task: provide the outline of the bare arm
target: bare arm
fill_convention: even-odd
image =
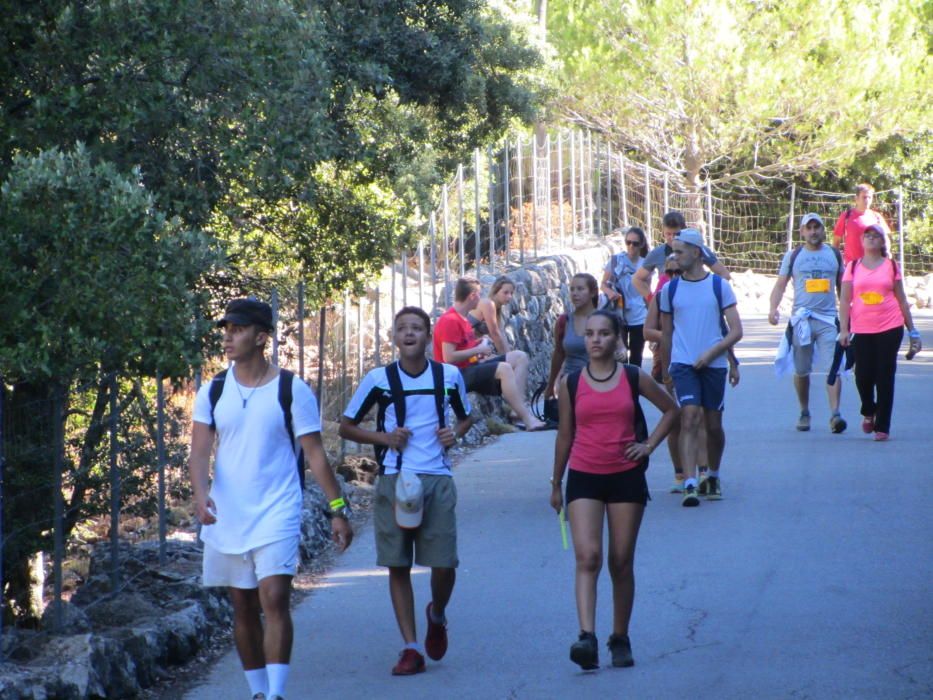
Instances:
[[[852,281],[843,281],[841,285],[839,313],[840,331],[839,342],[843,347],[847,347],[849,343],[850,308],[852,297]]]
[[[566,376],[560,382],[558,394],[559,416],[559,425],[557,437],[555,441],[555,453],[552,477],[552,490],[550,502],[555,511],[559,512],[563,506],[563,499],[561,491],[561,484],[566,468],[573,440],[575,428],[573,420],[573,412]]]
[[[647,299],[651,295],[651,290],[650,286],[651,282],[652,271],[642,266],[636,271],[632,277],[632,283],[635,288],[642,297]]]
[[[717,262],[710,266],[710,270],[721,277],[726,280],[731,280],[731,274],[728,270],[723,264],[723,263],[717,260]]]
[[[768,318],[770,325],[777,325],[779,320],[778,307],[784,295],[789,278],[789,275],[779,275],[772,290],[770,298],[770,309]]]
[[[499,354],[507,354],[511,349],[500,326],[494,302],[488,299],[484,299],[480,303],[478,310],[481,314],[489,330],[489,336]]]
[[[896,280],[894,284],[894,295],[898,302],[904,319],[904,323],[909,331],[913,331],[915,327],[913,322],[909,303],[907,299],[902,280]]]
[[[556,392],[556,382],[561,367],[565,359],[565,353],[563,349],[563,334],[559,332],[555,329],[555,343],[554,350],[552,354],[549,374],[547,386],[545,392],[545,398],[554,396]],[[572,318],[568,318],[566,323],[573,323]]]
[[[646,318],[643,329],[645,339],[650,342],[659,343],[662,341],[662,336],[660,318],[660,314],[657,295],[655,295],[649,304]]]
[[[708,350],[694,363],[694,367],[697,369],[707,366],[716,358],[725,353],[735,345],[743,337],[743,330],[740,318],[738,314],[737,306],[733,305],[723,310],[723,314],[729,329],[727,334],[719,342],[715,344]]]
[[[450,364],[455,364],[468,361],[475,356],[488,353],[490,349],[488,342],[483,341],[471,348],[460,350],[456,350],[456,343],[442,342],[443,362]]]
[[[362,428],[346,416],[341,416],[338,433],[341,438],[362,444],[369,444],[388,447],[399,451],[404,449],[411,434],[410,429],[403,427],[398,427],[391,433],[375,430],[370,430]]]
[[[334,473],[329,464],[324,450],[320,432],[315,432],[300,436],[299,441],[305,456],[305,464],[311,471],[314,478],[325,494],[326,498],[330,502],[342,497],[341,490]],[[331,521],[331,525],[334,541],[342,551],[349,546],[353,538],[353,532],[347,519],[340,517],[334,517]]]
[[[198,520],[204,525],[214,524],[216,520],[216,506],[209,496],[210,460],[215,434],[214,430],[208,425],[194,421],[192,427],[192,433],[189,460],[189,473],[195,504],[195,513]]]
[[[661,364],[662,376],[664,384],[669,385],[672,381],[668,371],[670,363],[672,344],[673,322],[672,315],[667,313],[660,312],[662,337],[661,344]]]

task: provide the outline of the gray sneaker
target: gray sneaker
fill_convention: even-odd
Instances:
[[[802,411],[796,425],[796,429],[799,431],[809,431],[811,426],[811,420],[809,411]]]
[[[838,412],[832,416],[830,420],[830,424],[831,432],[835,434],[839,434],[845,431],[847,427],[847,423]]]

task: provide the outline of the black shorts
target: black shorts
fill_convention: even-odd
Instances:
[[[482,362],[471,364],[461,370],[467,391],[490,396],[501,396],[501,386],[495,375],[499,364],[506,361],[506,355],[499,355]]]
[[[645,506],[650,498],[645,474],[647,464],[624,471],[608,474],[595,474],[569,469],[567,480],[565,500],[568,504],[573,500],[581,498],[596,500],[606,503],[637,503]]]

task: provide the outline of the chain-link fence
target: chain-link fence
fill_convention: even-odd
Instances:
[[[404,305],[416,304],[435,316],[450,304],[453,282],[465,272],[487,278],[566,248],[585,246],[621,227],[639,224],[657,244],[664,212],[681,209],[690,223],[701,227],[709,243],[729,267],[775,273],[782,254],[796,241],[799,216],[806,211],[818,211],[830,226],[853,199],[852,193],[817,192],[771,182],[768,192],[736,187],[688,191],[670,174],[631,160],[592,133],[564,130],[549,134],[519,135],[494,149],[476,152],[441,189],[438,202],[415,249],[402,251],[362,297],[343,297],[321,309],[305,310],[303,288],[272,296],[278,322],[272,356],[307,381],[319,397],[327,447],[335,455],[360,448],[337,439],[335,425],[365,371],[395,358],[389,332],[395,312]],[[60,625],[60,603],[82,582],[81,555],[91,544],[109,543],[112,553],[110,592],[120,591],[123,579],[116,548],[121,541],[157,540],[163,561],[168,530],[183,517],[187,494],[186,453],[195,382],[170,385],[159,378],[106,376],[76,387],[28,386],[0,387],[0,588],[4,593],[0,621],[52,604],[52,628]],[[906,232],[904,218],[915,221],[931,209],[931,192],[878,192],[878,205],[895,235],[895,251],[909,274],[933,271],[929,230]],[[52,586],[41,583],[46,571],[51,572]]]

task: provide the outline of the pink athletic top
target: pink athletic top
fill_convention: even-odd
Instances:
[[[852,262],[846,265],[842,281],[853,283],[852,300],[850,308],[850,332],[855,333],[878,333],[902,326],[905,322],[900,306],[894,294],[894,281],[901,279],[901,275],[891,259],[885,258],[879,266],[873,270],[865,266],[860,259],[855,265],[854,278]]]
[[[627,445],[635,441],[634,426],[634,407],[630,388],[625,371],[619,368],[621,374],[618,384],[613,390],[606,392],[595,391],[586,380],[585,375],[581,375],[577,388],[575,410],[575,433],[569,459],[569,467],[577,471],[595,474],[608,474],[626,471],[638,466],[639,462],[627,459],[623,454]]]

